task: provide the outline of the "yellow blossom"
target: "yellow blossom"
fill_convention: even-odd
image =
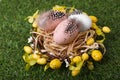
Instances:
[[[61,6],[57,5],[53,7],[54,12],[55,11],[58,11],[66,13],[65,7],[66,8],[65,6]]]
[[[91,45],[95,42],[94,38],[89,38],[86,42],[87,45]]]
[[[89,16],[93,23],[96,23],[98,21],[97,17],[93,16]]]
[[[111,31],[109,27],[105,26],[102,28],[102,31],[105,33],[110,33],[110,31]]]
[[[91,57],[96,61],[100,61],[103,57],[103,55],[100,50],[93,50],[91,53]]]

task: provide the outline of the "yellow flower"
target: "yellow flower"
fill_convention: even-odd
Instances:
[[[56,69],[60,68],[62,63],[61,63],[59,59],[53,59],[50,63],[50,68],[55,69]]]
[[[110,31],[111,31],[109,27],[105,26],[102,28],[102,31],[105,33],[110,33]]]
[[[82,60],[81,57],[82,56],[76,56],[73,58],[73,62],[76,63],[80,62]]]
[[[93,23],[96,23],[98,21],[97,17],[93,16],[89,16]]]
[[[87,45],[91,45],[95,42],[94,39],[95,38],[89,38],[86,42]]]
[[[45,65],[47,62],[46,58],[39,58],[38,60],[37,58],[37,63],[41,65]]]
[[[27,18],[29,23],[33,23],[35,19],[35,17],[36,19],[39,13],[39,10],[38,10],[31,16],[27,16],[29,17],[25,18],[26,21]]]
[[[65,6],[61,6],[57,5],[53,7],[54,12],[55,11],[58,11],[66,13],[65,7],[66,8]]]
[[[91,57],[96,61],[100,61],[103,57],[102,53],[100,52],[102,51],[97,50],[93,50],[91,53]]]
[[[29,54],[32,53],[32,48],[28,46],[24,46],[24,51]]]
[[[31,57],[36,60],[38,60],[40,57],[40,55],[36,54],[31,54]]]
[[[82,59],[85,61],[89,59],[89,55],[87,53],[83,53],[82,55]]]

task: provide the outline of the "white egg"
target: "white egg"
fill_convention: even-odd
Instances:
[[[71,22],[71,21],[67,19],[65,20],[60,23],[59,23],[54,32],[53,36],[53,40],[58,44],[66,44],[70,43],[75,39],[79,32],[79,28],[76,24],[76,23]]]
[[[89,29],[90,29],[90,28],[92,24],[92,22],[88,15],[84,14],[80,13],[82,14],[73,14],[68,17],[69,20],[75,20],[76,24],[78,24],[80,27],[80,31],[85,31]]]

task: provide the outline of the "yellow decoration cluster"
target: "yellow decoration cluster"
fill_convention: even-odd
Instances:
[[[93,16],[89,16],[92,21],[92,25],[91,28],[94,29],[95,29],[96,34],[99,36],[104,37],[100,40],[98,40],[96,41],[101,43],[104,42],[105,38],[105,34],[103,33],[110,33],[110,28],[105,26],[101,29],[98,25],[97,27],[97,24],[96,24],[98,20],[97,17]]]
[[[62,13],[67,13],[67,9],[69,14],[70,13],[74,11],[76,9],[73,7],[69,7],[56,5],[56,6],[53,7],[52,10],[57,11],[64,12]]]

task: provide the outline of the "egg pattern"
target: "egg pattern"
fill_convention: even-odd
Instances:
[[[56,27],[56,28],[54,32],[53,39],[57,44],[67,44],[73,41],[78,34],[79,32],[79,27],[73,22],[67,19],[63,21]]]
[[[66,35],[67,34],[70,34],[71,37],[72,33],[74,33],[78,28],[76,24],[71,21],[70,21],[67,26],[65,30]]]
[[[50,11],[50,19],[51,17],[53,21],[54,20],[64,17],[62,16],[65,16],[65,13],[57,11]]]

